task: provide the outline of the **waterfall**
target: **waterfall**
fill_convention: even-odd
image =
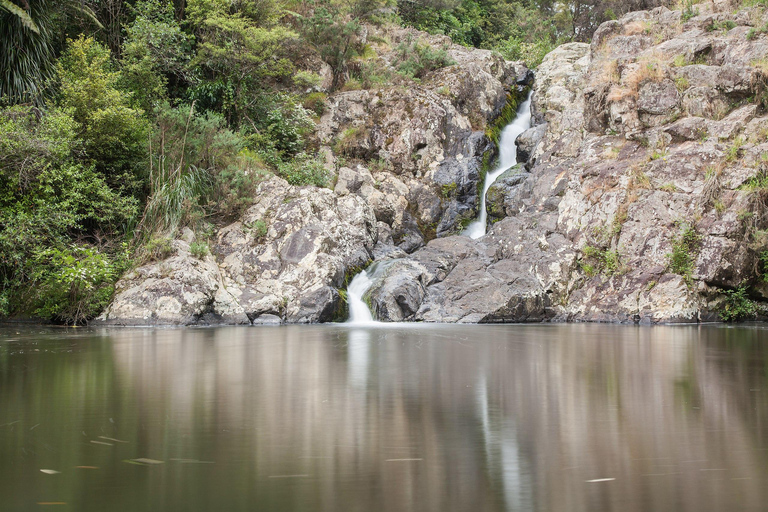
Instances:
[[[374,263],[366,269],[357,274],[350,282],[347,288],[347,297],[349,309],[349,319],[347,323],[359,325],[372,324],[379,323],[374,320],[371,310],[362,298],[371,287],[377,279],[383,275],[385,271],[395,260],[388,260]]]
[[[486,174],[485,180],[481,196],[481,201],[478,219],[472,222],[463,233],[473,239],[478,238],[486,234],[487,223],[486,200],[486,194],[489,188],[502,173],[517,164],[517,150],[515,141],[519,135],[531,126],[531,92],[523,103],[519,107],[515,119],[501,131],[499,143],[499,164],[496,169]]]

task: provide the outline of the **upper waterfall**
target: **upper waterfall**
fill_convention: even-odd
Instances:
[[[483,187],[478,218],[469,225],[464,232],[465,236],[475,239],[485,235],[487,226],[486,195],[489,188],[502,173],[517,164],[517,150],[515,142],[518,136],[531,126],[531,92],[519,107],[515,119],[502,130],[499,143],[499,165],[495,170],[487,173]]]

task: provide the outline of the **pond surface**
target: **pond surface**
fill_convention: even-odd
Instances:
[[[338,325],[270,328],[53,330],[7,327],[0,329],[0,510],[147,511],[471,511],[764,511],[768,500],[768,331],[759,327],[643,327],[602,325],[402,326],[354,329]]]

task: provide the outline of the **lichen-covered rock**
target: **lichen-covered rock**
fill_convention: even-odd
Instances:
[[[427,271],[419,275],[418,281],[429,283],[414,319],[425,321],[473,322],[562,320],[655,323],[717,320],[724,290],[750,285],[753,298],[763,296],[758,258],[763,243],[757,237],[768,225],[765,195],[754,194],[748,184],[758,181],[768,170],[760,155],[767,151],[768,116],[749,98],[758,97],[766,86],[766,74],[752,65],[766,54],[765,38],[745,38],[750,18],[725,12],[719,4],[699,4],[700,15],[683,24],[679,12],[662,8],[631,14],[601,26],[592,44],[569,43],[550,53],[537,71],[533,100],[535,125],[517,141],[528,172],[510,171],[502,175],[487,194],[488,214],[494,223],[488,235],[476,241],[462,241],[460,256],[451,247],[458,247],[458,237],[445,238],[439,251],[432,242],[409,257]],[[713,23],[730,21],[738,26],[726,32],[708,29]],[[441,273],[430,270],[436,261],[449,262]]]
[[[173,245],[176,254],[162,261],[149,264],[131,271],[119,281],[115,298],[112,303],[96,322],[112,325],[181,325],[203,323],[249,324],[249,320],[244,311],[223,284],[221,275],[213,257],[209,255],[202,259],[197,259],[190,254],[189,243],[183,240],[174,240]]]
[[[359,268],[371,260],[371,252],[377,241],[377,226],[372,208],[356,194],[337,194],[330,190],[311,187],[293,187],[282,179],[274,177],[262,183],[257,190],[258,201],[246,211],[242,219],[220,230],[211,249],[213,254],[201,260],[191,257],[187,243],[181,240],[173,241],[178,253],[165,260],[145,265],[124,276],[118,284],[118,293],[101,320],[110,324],[127,325],[143,324],[250,323],[269,324],[277,322],[308,323],[330,321],[341,304],[338,288],[342,287],[346,272],[351,268]]]
[[[398,29],[386,34],[393,43],[419,37],[438,47],[445,45],[456,64],[431,72],[418,83],[376,89],[338,92],[329,98],[328,106],[318,125],[318,142],[339,158],[376,163],[376,169],[367,164],[373,179],[370,187],[353,191],[347,184],[350,174],[347,166],[340,169],[338,190],[359,193],[373,204],[377,219],[388,224],[398,245],[407,252],[413,252],[430,239],[458,232],[463,222],[476,216],[478,204],[477,188],[483,167],[493,160],[495,149],[483,131],[501,111],[519,80],[526,81],[531,76],[524,64],[505,61],[497,53],[454,45],[445,36],[430,36],[407,29]],[[384,60],[395,59],[391,48],[380,48]]]

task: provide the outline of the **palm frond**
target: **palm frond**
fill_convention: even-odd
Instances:
[[[9,0],[0,0],[0,9],[3,9],[17,16],[24,26],[28,29],[39,34],[39,28],[32,18],[29,13]]]

